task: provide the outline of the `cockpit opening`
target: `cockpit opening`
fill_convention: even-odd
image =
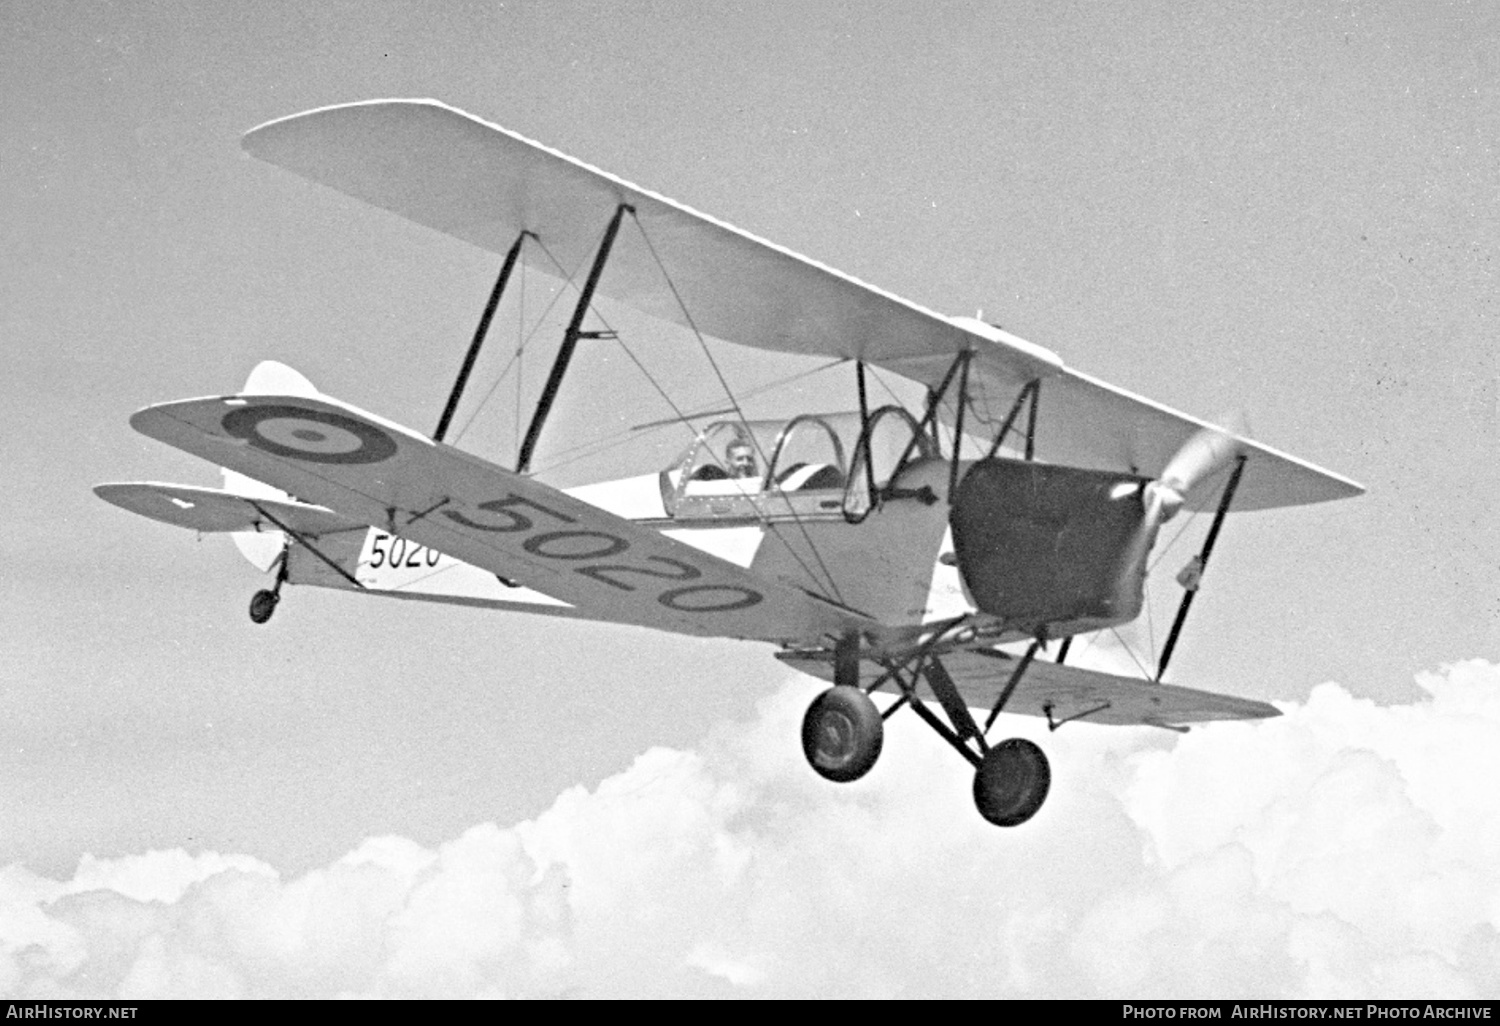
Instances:
[[[894,406],[877,410],[864,425],[858,413],[803,414],[787,420],[714,421],[659,477],[665,511],[674,519],[753,520],[782,517],[843,517],[848,509],[860,516],[871,504],[870,484],[880,489],[894,476],[902,459],[929,456],[930,445],[906,411]]]

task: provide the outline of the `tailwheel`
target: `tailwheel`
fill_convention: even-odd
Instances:
[[[280,600],[280,590],[287,581],[289,573],[290,541],[284,546],[276,564],[276,575],[273,587],[256,592],[249,605],[249,617],[257,625],[266,624],[271,618]]]
[[[279,594],[274,590],[266,589],[259,591],[253,596],[249,606],[249,617],[255,624],[264,624],[269,621],[279,602]]]
[[[997,826],[1015,826],[1025,822],[1033,816],[1044,802],[1050,788],[1050,768],[1047,758],[1039,746],[1028,740],[1013,737],[992,748],[985,754],[976,774],[973,788],[975,801],[981,816]]]
[[[814,770],[826,779],[838,782],[854,781],[866,774],[874,765],[881,751],[883,740],[883,720],[877,707],[860,688],[841,684],[825,691],[810,706],[804,718],[802,736],[804,753]]]

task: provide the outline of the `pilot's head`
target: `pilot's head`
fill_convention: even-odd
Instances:
[[[736,478],[751,478],[757,476],[756,462],[752,446],[748,443],[742,440],[733,442],[727,448],[726,453],[730,475]]]

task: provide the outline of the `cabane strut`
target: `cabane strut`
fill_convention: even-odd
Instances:
[[[1035,438],[1041,379],[1033,379],[1022,388],[996,435],[995,439],[986,455],[987,459],[994,458],[1011,430],[1024,403],[1029,405],[1024,451],[1024,459],[1031,462],[1034,458]]]

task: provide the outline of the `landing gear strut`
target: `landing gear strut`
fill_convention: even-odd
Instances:
[[[270,589],[263,589],[255,593],[249,604],[249,617],[255,624],[262,625],[270,620],[280,600],[280,591],[288,576],[289,545],[282,550],[274,586]]]
[[[981,729],[938,655],[940,642],[963,623],[961,618],[939,626],[924,643],[898,660],[881,660],[887,669],[871,684],[861,687],[859,639],[851,636],[840,641],[833,652],[835,686],[818,696],[805,715],[802,731],[803,751],[814,770],[826,779],[841,782],[857,780],[871,770],[881,751],[884,720],[906,705],[975,768],[973,795],[979,814],[990,823],[1005,827],[1020,825],[1034,816],[1049,794],[1051,779],[1049,762],[1040,747],[1026,739],[1012,738],[991,746],[984,735],[1012,696],[1042,644],[1039,639],[1019,662]],[[901,694],[882,714],[868,695],[891,681]],[[918,693],[918,685],[925,681],[947,721]]]
[[[860,642],[858,636],[851,633],[838,641],[833,652],[834,686],[816,699],[805,714],[802,729],[803,751],[813,769],[826,779],[838,782],[854,781],[865,775],[877,761],[883,744],[883,717],[873,702],[860,687]]]

